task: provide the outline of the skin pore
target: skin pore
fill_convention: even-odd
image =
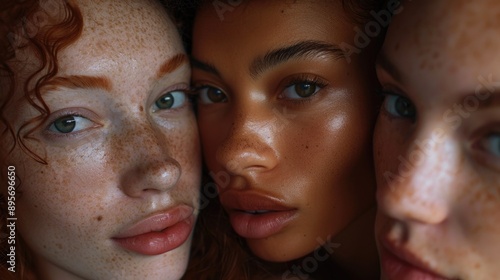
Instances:
[[[371,135],[377,108],[375,72],[367,66],[374,62],[374,52],[369,48],[352,57],[349,64],[339,46],[343,41],[352,44],[354,36],[353,23],[338,1],[245,1],[221,19],[212,5],[204,5],[199,10],[194,24],[193,43],[193,84],[199,96],[198,109],[198,121],[205,159],[210,173],[218,185],[222,205],[229,214],[232,226],[239,235],[245,238],[249,247],[256,256],[271,262],[285,262],[303,257],[327,242],[338,244],[331,257],[339,266],[355,275],[361,270],[367,280],[376,275],[377,265],[372,234],[375,201],[374,196],[375,188],[371,154]]]
[[[190,65],[175,27],[160,4],[153,1],[103,1],[77,1],[83,17],[83,33],[77,41],[58,53],[59,71],[42,90],[43,99],[50,110],[49,118],[40,125],[29,121],[40,114],[26,101],[22,88],[32,69],[19,61],[37,61],[30,48],[19,49],[15,60],[11,63],[16,75],[17,88],[6,109],[7,120],[15,131],[28,124],[22,131],[37,128],[23,141],[31,151],[45,160],[46,164],[38,162],[17,144],[10,153],[2,146],[2,159],[6,157],[5,163],[16,168],[20,194],[16,200],[17,234],[23,241],[33,260],[37,276],[41,279],[181,279],[188,261],[191,233],[198,211],[200,175],[200,149],[195,117],[185,93],[190,87]],[[10,134],[1,140],[11,143]]]
[[[376,230],[382,265],[382,279],[443,279],[478,280],[495,279],[499,276],[500,240],[500,102],[499,88],[500,74],[500,39],[497,35],[500,30],[500,6],[497,1],[460,1],[430,1],[406,2],[404,11],[396,17],[389,30],[377,66],[377,73],[386,95],[375,133],[375,157],[378,186],[377,197],[379,204]]]

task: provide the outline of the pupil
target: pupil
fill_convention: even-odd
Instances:
[[[220,90],[213,88],[209,88],[207,94],[208,98],[213,102],[215,103],[222,102],[226,99],[225,98],[224,94]]]
[[[167,109],[171,108],[174,102],[174,99],[171,93],[166,93],[168,94],[163,95],[160,99],[155,102],[157,107],[161,109]]]
[[[295,85],[295,89],[298,95],[302,97],[308,97],[315,93],[316,87],[316,86],[309,83],[301,83]]]
[[[415,112],[413,106],[406,100],[402,98],[398,98],[397,102],[396,103],[396,111],[402,116],[413,116]]]
[[[54,125],[57,130],[62,133],[69,133],[73,131],[76,125],[76,122],[73,116],[68,116],[59,119],[55,121]]]

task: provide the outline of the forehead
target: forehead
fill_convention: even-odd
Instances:
[[[238,6],[222,10],[209,3],[204,5],[198,13],[196,19],[194,36],[196,40],[210,41],[223,40],[218,43],[236,40],[243,44],[259,41],[273,45],[296,41],[302,38],[308,38],[320,36],[333,36],[337,33],[353,30],[353,26],[349,21],[348,15],[344,11],[339,1],[310,0],[304,1],[272,0],[274,1],[244,1]],[[194,48],[198,47],[195,43]]]
[[[403,11],[395,18],[389,29],[384,48],[386,55],[393,56],[400,58],[406,57],[419,58],[421,64],[433,65],[438,66],[450,61],[457,67],[473,67],[493,60],[500,61],[499,51],[500,43],[500,3],[492,0],[478,1],[454,0],[433,1],[424,0],[422,1],[405,1]]]
[[[78,5],[82,12],[84,25],[81,37],[72,45],[62,52],[61,57],[62,70],[75,71],[88,67],[92,68],[97,60],[100,68],[116,67],[116,63],[126,59],[128,63],[141,63],[140,59],[150,59],[154,61],[160,58],[152,57],[151,53],[159,53],[168,54],[182,52],[182,45],[177,35],[175,26],[168,17],[165,10],[157,1],[138,0],[113,1],[109,0],[97,0],[93,1],[79,1]],[[71,61],[65,65],[64,61]]]

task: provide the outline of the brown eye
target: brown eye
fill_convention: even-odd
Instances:
[[[217,88],[209,86],[201,87],[198,91],[200,101],[204,104],[219,103],[223,103],[227,102],[227,97],[225,93],[221,90]]]
[[[309,97],[313,95],[316,91],[316,85],[308,83],[299,83],[301,84],[296,84],[294,87],[296,92],[298,96],[303,97]]]
[[[283,97],[290,99],[296,99],[307,98],[312,96],[318,92],[322,87],[322,86],[314,82],[305,81],[303,82],[298,82],[291,85],[286,88],[283,92]]]

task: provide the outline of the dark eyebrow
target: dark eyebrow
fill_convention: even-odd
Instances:
[[[251,64],[250,69],[250,74],[254,79],[267,70],[291,59],[314,57],[329,56],[333,57],[335,59],[345,58],[345,52],[337,45],[335,45],[317,41],[302,41],[292,45],[283,47],[270,51],[263,56],[256,58]]]
[[[208,72],[217,76],[220,78],[221,78],[221,74],[220,73],[216,68],[215,66],[209,63],[205,62],[203,62],[193,57],[190,58],[192,68],[196,68],[206,72]]]
[[[394,79],[398,81],[402,81],[403,76],[402,76],[400,71],[399,70],[388,58],[386,54],[383,51],[379,53],[379,54],[376,61],[376,65],[380,67],[393,77]]]

